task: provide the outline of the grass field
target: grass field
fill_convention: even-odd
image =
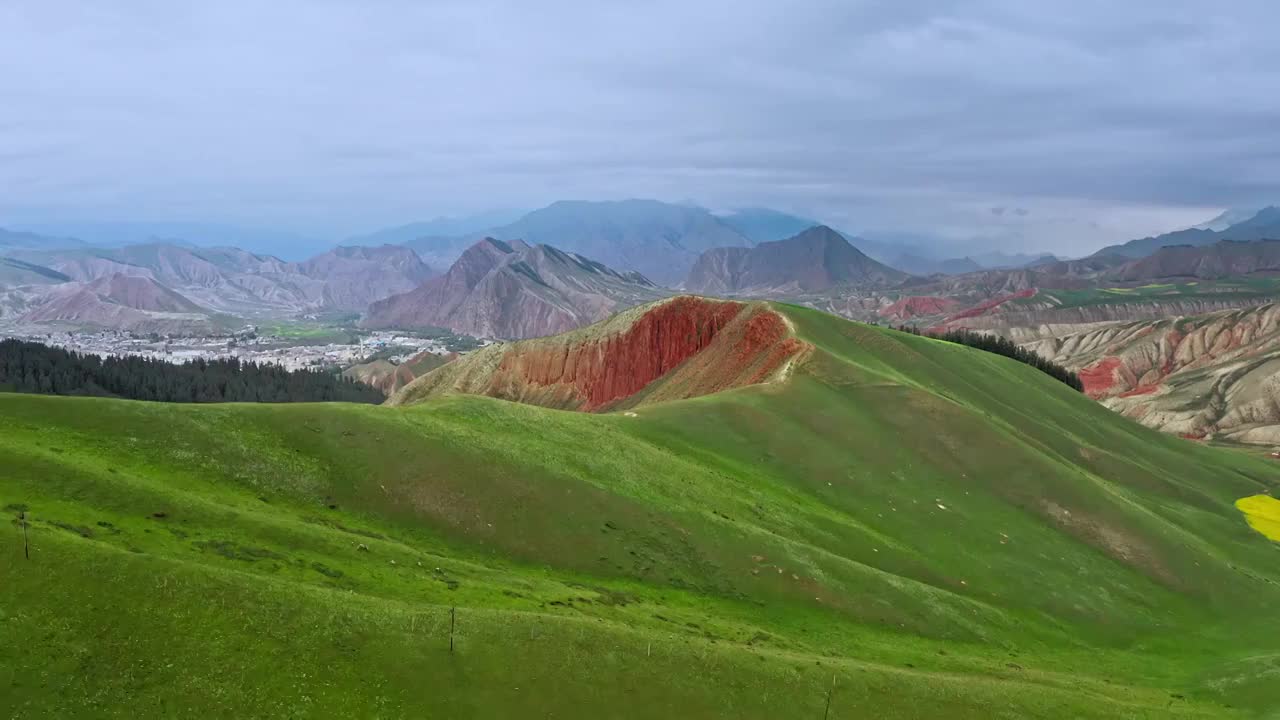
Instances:
[[[326,320],[307,321],[303,320],[275,321],[259,325],[258,330],[259,335],[279,338],[287,344],[309,345],[338,344],[356,344],[359,339],[359,334],[354,328],[354,322],[345,317]]]
[[[1141,285],[1071,289],[1041,289],[1033,298],[1020,298],[1010,301],[1016,305],[1035,305],[1049,300],[1061,308],[1101,305],[1186,300],[1219,301],[1237,302],[1243,299],[1266,299],[1280,296],[1280,278],[1270,277],[1241,277],[1217,280],[1151,283]]]
[[[557,411],[478,397],[445,397],[407,408],[330,405],[179,406],[92,399],[0,395],[0,505],[9,521],[0,537],[0,687],[13,717],[845,718],[1272,717],[1280,710],[1280,545],[1250,527],[1235,501],[1280,490],[1274,461],[1191,443],[1137,426],[1024,364],[948,343],[857,324],[792,306],[777,306],[816,349],[786,382],[601,415]]]

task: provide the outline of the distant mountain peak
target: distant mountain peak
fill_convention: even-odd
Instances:
[[[363,322],[366,327],[442,327],[480,337],[521,338],[553,334],[594,322],[618,310],[666,295],[640,273],[621,272],[585,256],[542,243],[531,245],[525,241],[484,238],[471,245],[444,275],[430,280],[411,291],[371,304]]]
[[[1272,205],[1263,208],[1221,229],[1213,229],[1226,220],[1241,217],[1240,211],[1229,211],[1206,223],[1195,227],[1131,241],[1099,250],[1095,255],[1117,254],[1132,258],[1144,257],[1154,253],[1163,247],[1176,245],[1209,246],[1223,239],[1246,241],[1280,238],[1280,207]]]
[[[718,248],[704,252],[690,272],[685,284],[686,289],[694,292],[739,294],[768,296],[824,290],[836,286],[878,286],[898,284],[909,275],[871,259],[851,244],[842,234],[823,224],[807,229],[788,239],[761,243],[754,248]]]

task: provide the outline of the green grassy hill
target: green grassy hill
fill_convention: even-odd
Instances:
[[[989,353],[776,305],[814,349],[786,381],[600,415],[551,410],[481,397],[450,396],[403,408],[338,405],[165,405],[98,399],[0,395],[0,507],[13,522],[0,537],[0,688],[14,717],[855,718],[1251,717],[1280,710],[1280,545],[1251,529],[1233,502],[1280,487],[1275,461],[1195,444],[1142,428],[1029,367]],[[22,511],[27,513],[31,559],[23,558]]]

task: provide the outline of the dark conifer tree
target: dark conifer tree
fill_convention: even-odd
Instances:
[[[1031,351],[1021,347],[1006,338],[996,335],[979,333],[963,329],[954,329],[943,332],[923,332],[915,325],[903,325],[896,328],[901,331],[916,335],[922,335],[979,349],[1008,357],[1033,367],[1051,376],[1078,391],[1083,392],[1083,385],[1076,373]]]
[[[37,343],[14,340],[0,341],[0,392],[101,396],[169,402],[296,402],[329,401],[379,403],[385,398],[377,389],[330,372],[306,370],[289,371],[278,365],[245,363],[236,358],[208,361],[202,359],[185,364],[177,364],[141,357],[102,357],[71,352]]]

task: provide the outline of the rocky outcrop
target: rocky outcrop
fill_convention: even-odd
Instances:
[[[379,359],[357,364],[343,371],[343,376],[376,387],[387,395],[391,395],[403,388],[415,379],[460,357],[455,353],[440,355],[424,351],[399,364],[383,359]]]
[[[472,245],[444,275],[430,280],[413,290],[370,305],[362,323],[365,327],[442,328],[474,336],[513,339],[536,337],[562,332],[601,320],[617,310],[663,297],[667,294],[638,273],[622,273],[587,258],[543,245],[531,246],[520,241],[506,242],[489,238]]]
[[[986,316],[999,308],[1012,301],[1034,297],[1036,293],[1035,288],[1028,288],[1008,294],[995,297],[956,313],[947,318],[947,324],[954,324],[960,321]]]
[[[815,292],[842,286],[890,286],[906,280],[908,275],[873,260],[854,247],[839,233],[825,226],[816,226],[786,240],[762,243],[753,248],[718,248],[703,253],[690,271],[683,287],[693,292],[766,297]]]
[[[1152,427],[1192,437],[1221,437],[1260,442],[1280,441],[1280,389],[1275,372],[1280,371],[1280,305],[1270,305],[1193,316],[1124,323],[1107,323],[1077,332],[1026,340],[1022,345],[1070,368],[1077,369],[1088,393],[1112,408]]]
[[[917,318],[944,315],[953,311],[958,307],[959,302],[951,298],[924,296],[908,296],[878,310],[878,314],[882,317],[894,320],[903,321]]]
[[[777,376],[807,348],[793,336],[786,320],[767,306],[682,296],[628,311],[599,324],[559,336],[488,347],[418,379],[391,399],[391,404],[408,404],[447,393],[479,394],[544,406],[589,411],[617,409],[645,402],[692,397],[766,381]]]
[[[1023,304],[1001,308],[996,312],[975,314],[961,318],[952,317],[947,325],[980,331],[989,331],[1008,337],[1018,343],[1027,343],[1042,339],[1080,334],[1096,327],[1136,321],[1153,321],[1257,306],[1273,302],[1272,298],[1249,296],[1235,298],[1155,300],[1142,302],[1097,304],[1060,308],[1050,303]]]

